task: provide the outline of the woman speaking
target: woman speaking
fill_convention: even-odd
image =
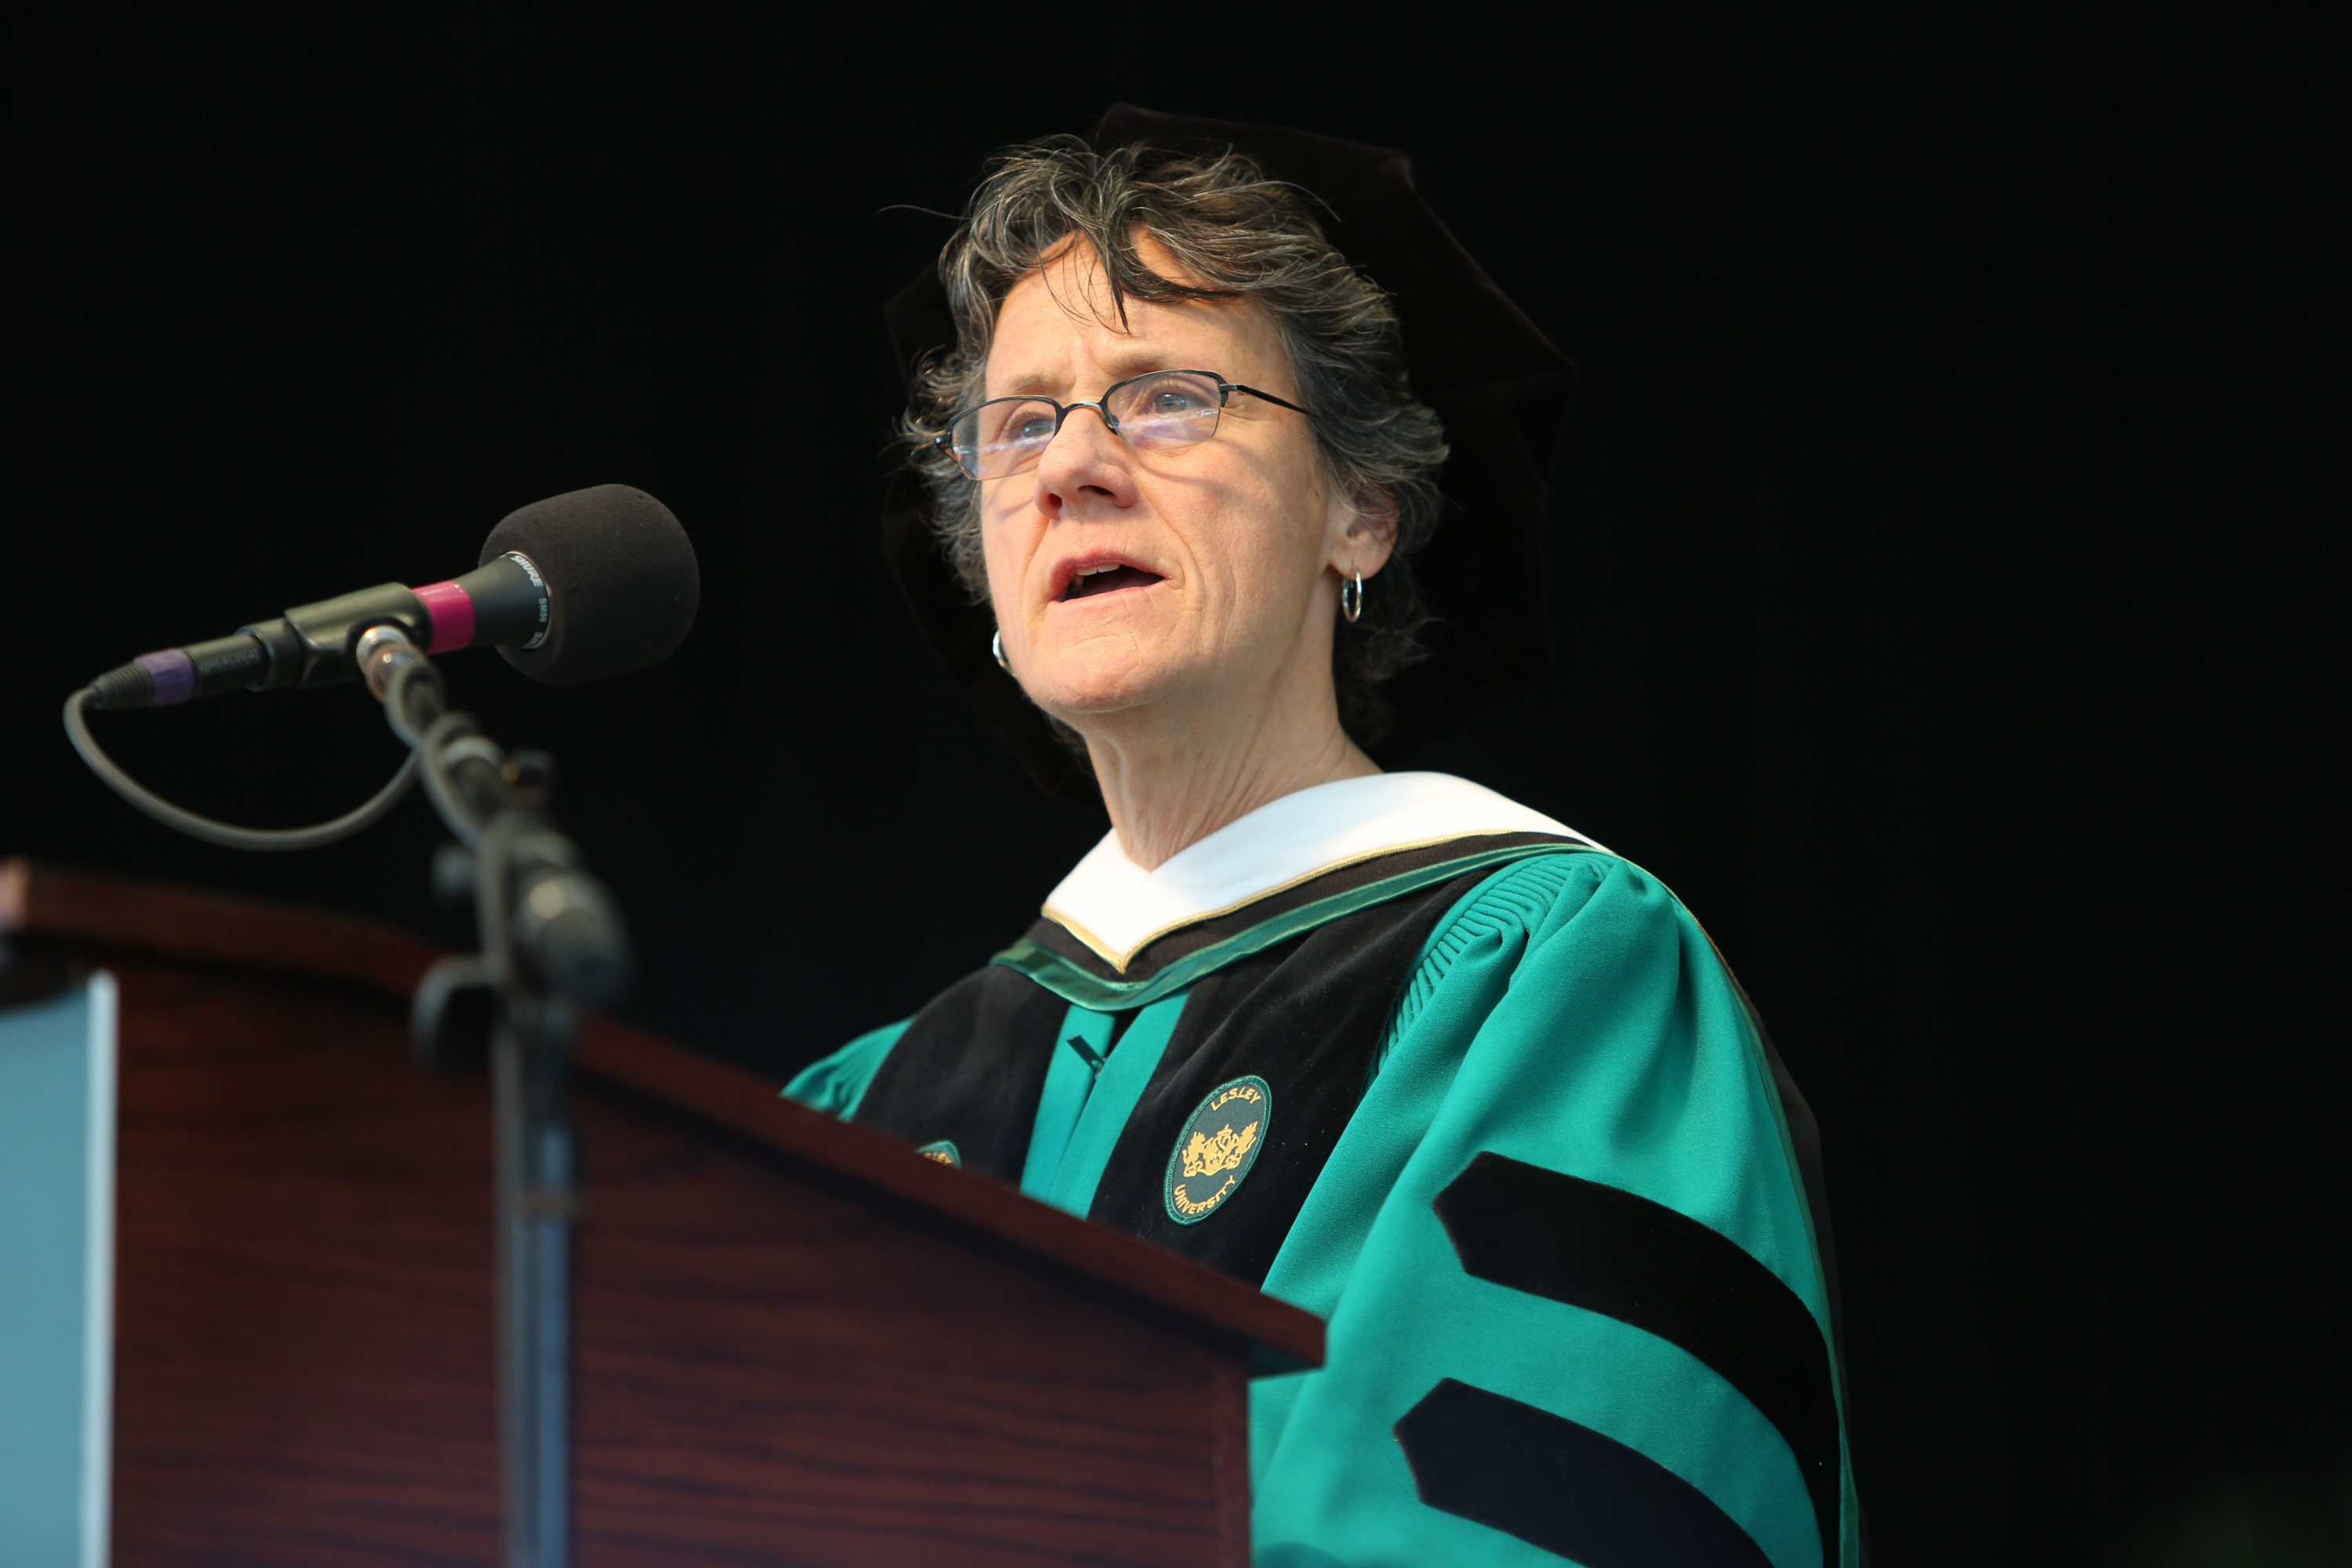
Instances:
[[[893,560],[928,627],[985,712],[1049,788],[1097,791],[1112,829],[1055,887],[1030,931],[911,1018],[863,1037],[795,1078],[788,1094],[1234,1275],[1328,1320],[1328,1365],[1253,1385],[1255,1531],[1260,1565],[1851,1563],[1858,1555],[1813,1126],[1734,981],[1692,916],[1654,878],[1545,816],[1458,777],[1381,771],[1367,748],[1436,731],[1540,650],[1536,546],[1542,468],[1569,369],[1420,203],[1398,154],[1290,132],[1119,110],[1087,140],[1055,138],[999,157],[940,261],[892,310],[911,380],[911,479],[895,493]]]

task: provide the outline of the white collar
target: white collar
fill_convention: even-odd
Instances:
[[[1212,833],[1148,872],[1127,856],[1115,831],[1106,836],[1049,895],[1042,911],[1121,970],[1145,945],[1171,929],[1238,908],[1269,893],[1358,860],[1458,837],[1528,832],[1561,835],[1591,843],[1562,824],[1465,779],[1437,773],[1391,773],[1335,781],[1284,795]]]

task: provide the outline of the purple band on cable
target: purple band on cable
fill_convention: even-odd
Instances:
[[[471,643],[476,628],[475,608],[468,594],[453,581],[444,581],[413,590],[428,613],[431,627],[428,652],[436,655],[463,648]]]
[[[175,704],[188,700],[194,694],[195,672],[191,658],[182,648],[169,648],[139,656],[133,662],[149,672],[152,685],[152,706]]]

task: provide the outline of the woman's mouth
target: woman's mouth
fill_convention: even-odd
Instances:
[[[1066,601],[1118,592],[1124,589],[1143,587],[1163,580],[1160,575],[1131,565],[1118,563],[1106,563],[1099,566],[1082,568],[1074,575],[1060,597]]]

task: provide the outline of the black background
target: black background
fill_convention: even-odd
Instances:
[[[420,800],[364,838],[302,858],[243,857],[172,837],[109,796],[68,752],[55,710],[70,687],[126,658],[370,582],[450,575],[504,511],[545,494],[619,479],[668,500],[701,552],[702,623],[668,666],[594,689],[539,689],[482,654],[450,664],[455,692],[504,740],[556,751],[561,814],[624,899],[646,959],[638,1020],[776,1075],[919,1002],[1008,939],[1100,826],[1036,796],[934,667],[880,562],[875,512],[896,387],[877,308],[937,248],[952,209],[992,146],[1089,124],[1109,101],[1285,123],[1410,149],[1432,204],[1584,373],[1559,457],[1548,552],[1553,672],[1409,763],[1465,773],[1578,826],[1657,871],[1701,914],[1758,999],[1822,1123],[1844,1271],[1856,1462],[1882,1562],[2320,1562],[2345,1549],[2347,1365],[2340,1295],[2347,1188],[2341,791],[2326,769],[2343,737],[2342,260],[2320,227],[2338,196],[2319,112],[2328,39],[2273,16],[1917,3],[1848,7],[1347,7],[1317,23],[1244,7],[840,7],[468,11],[146,7],[11,14],[8,501],[0,526],[0,851],[366,910],[458,941],[425,892],[435,824]],[[399,759],[373,704],[353,689],[98,720],[117,754],[169,795],[254,823],[326,816],[371,792]]]

